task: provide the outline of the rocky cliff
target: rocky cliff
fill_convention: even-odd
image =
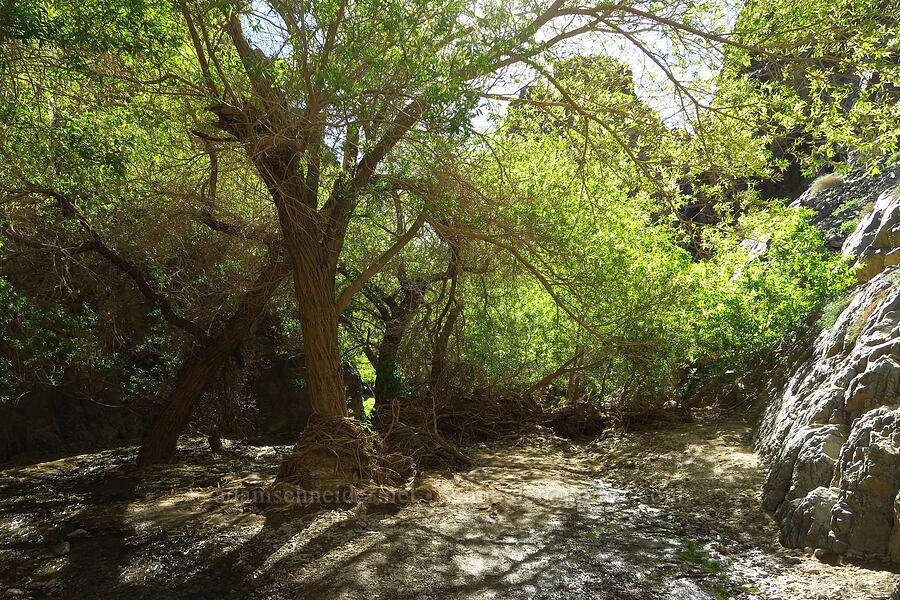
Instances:
[[[106,397],[97,395],[89,396],[77,387],[45,387],[33,391],[15,405],[0,405],[0,463],[15,459],[25,461],[62,454],[85,452],[127,442],[137,442],[143,434],[152,408],[146,405],[135,406],[116,404],[116,390],[109,390]],[[294,441],[303,429],[311,411],[308,396],[295,382],[304,375],[302,359],[269,354],[249,381],[254,403],[243,416],[246,420],[238,437],[249,438],[262,437],[269,443]],[[222,437],[232,437],[226,432]]]
[[[900,314],[900,193],[900,168],[894,167],[875,177],[833,177],[816,183],[797,202],[818,211],[814,221],[823,231],[830,246],[856,258],[859,283],[825,309],[809,336],[794,342],[784,354],[788,356],[762,394],[763,407],[756,433],[756,445],[771,467],[763,492],[763,508],[774,512],[781,529],[781,542],[790,547],[821,548],[852,557],[900,562]]]

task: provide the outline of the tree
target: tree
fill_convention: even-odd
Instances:
[[[443,189],[434,164],[446,165],[446,140],[453,139],[483,96],[491,95],[491,82],[514,67],[525,67],[545,78],[562,97],[557,101],[584,122],[606,130],[639,169],[646,171],[645,161],[630,151],[628,141],[615,133],[623,111],[602,103],[587,104],[545,69],[555,47],[567,40],[596,31],[611,31],[648,53],[648,46],[636,37],[648,27],[670,37],[684,49],[743,44],[724,34],[703,29],[691,3],[675,3],[661,12],[637,3],[581,7],[558,0],[546,6],[487,6],[422,2],[269,2],[250,6],[191,4],[183,0],[178,4],[196,56],[196,64],[160,64],[178,82],[198,81],[181,92],[209,105],[227,139],[216,144],[238,143],[268,191],[275,208],[297,298],[313,412],[325,418],[342,418],[347,414],[340,368],[338,329],[340,316],[354,294],[415,234],[424,217],[342,290],[336,288],[336,277],[348,228],[360,203],[377,196],[393,180],[412,178],[418,191]],[[689,145],[690,159],[705,158],[724,165],[737,146],[722,144],[711,154],[708,138]],[[431,194],[407,193],[435,223],[443,210],[458,211],[460,207],[441,206]],[[515,254],[518,243],[514,239],[501,243]],[[719,120],[727,120],[727,110],[721,109]],[[474,229],[468,235],[486,237]]]
[[[268,301],[289,274],[278,239],[268,234],[266,210],[255,211],[249,202],[231,204],[238,191],[252,199],[254,183],[236,180],[234,165],[196,132],[183,137],[172,132],[189,131],[194,115],[181,104],[138,87],[127,99],[114,77],[104,77],[92,71],[88,59],[115,50],[155,59],[178,45],[165,4],[110,4],[106,9],[62,2],[29,10],[16,4],[6,18],[11,23],[2,47],[6,63],[1,109],[9,119],[0,141],[3,239],[4,265],[10,267],[41,255],[67,263],[81,274],[60,285],[75,287],[84,298],[83,281],[92,275],[111,283],[120,277],[130,282],[139,298],[115,296],[123,304],[142,300],[148,304],[148,319],[157,319],[171,328],[153,351],[182,360],[182,367],[155,373],[154,377],[175,377],[170,387],[163,386],[163,407],[151,426],[138,459],[141,464],[171,461],[178,438],[188,424],[193,407],[229,356],[246,337]],[[133,394],[146,394],[161,382],[150,377]],[[117,314],[107,314],[101,325],[116,328]],[[98,21],[107,25],[99,37],[89,32]]]
[[[180,6],[191,33],[209,97],[224,99],[209,106],[219,119],[217,125],[241,144],[276,204],[297,295],[314,411],[324,415],[344,416],[346,412],[340,379],[337,326],[339,317],[358,281],[337,295],[335,277],[347,227],[360,200],[377,191],[376,175],[384,178],[397,168],[390,161],[401,145],[406,152],[429,153],[430,133],[451,134],[489,84],[487,79],[516,64],[533,65],[559,42],[610,25],[621,29],[644,21],[718,41],[727,40],[629,5],[574,9],[559,1],[543,7],[494,8],[483,14],[463,4],[292,3],[274,2],[264,7],[272,17],[264,26],[260,9],[219,15]],[[207,44],[209,30],[220,27],[228,33],[232,48]],[[235,53],[244,71],[241,77],[228,69]],[[245,32],[247,25],[259,29],[255,48]],[[366,279],[373,270],[366,269],[359,278]],[[538,31],[549,37],[539,41]]]
[[[173,44],[149,50],[119,43],[95,65],[79,65],[99,93],[140,98],[149,107],[192,115],[190,133],[181,128],[163,143],[184,145],[184,136],[203,142],[204,165],[227,155],[248,180],[261,183],[278,219],[266,233],[277,235],[293,284],[303,341],[308,388],[317,421],[337,428],[347,414],[340,364],[339,323],[352,298],[422,231],[441,236],[452,249],[461,238],[504,252],[539,293],[594,342],[628,347],[644,344],[641,337],[659,338],[667,323],[647,317],[678,288],[654,285],[684,259],[657,249],[672,241],[668,230],[654,226],[653,210],[664,204],[675,215],[685,200],[677,181],[694,173],[715,172],[724,180],[740,171],[766,171],[765,143],[747,123],[740,101],[728,102],[713,94],[714,69],[694,80],[681,75],[705,56],[721,57],[727,47],[769,55],[786,51],[745,42],[720,19],[707,19],[707,4],[687,0],[660,5],[643,1],[582,5],[559,0],[545,4],[437,2],[426,0],[333,1],[279,0],[252,3],[176,0],[174,16],[164,11],[157,14]],[[545,180],[509,170],[513,147],[496,156],[491,145],[503,145],[471,124],[483,101],[519,103],[547,116],[552,126],[528,138],[553,151],[560,172]],[[623,88],[622,73],[605,60],[583,66],[558,61],[583,36],[593,43],[621,42],[653,64],[682,105],[678,127],[667,127]],[[385,198],[402,201],[410,223],[366,264],[350,265],[351,280],[338,287],[348,233],[366,206],[386,203]],[[444,371],[446,344],[459,326],[465,285],[458,255],[447,272],[450,289],[437,334],[431,372],[436,384]],[[599,253],[607,262],[583,263],[598,256],[582,246],[602,217],[613,219],[647,245],[629,247],[627,238],[611,235],[623,254]],[[219,358],[248,321],[229,322],[206,355]],[[609,264],[619,265],[644,294],[615,295]],[[573,188],[582,183],[607,204],[588,219]],[[195,395],[210,368],[186,366],[185,398]],[[523,77],[541,93],[502,94],[496,85]],[[162,416],[157,432],[173,428],[184,412],[180,403]],[[611,290],[600,311],[589,308],[599,295],[597,279]],[[650,248],[658,263],[643,265],[641,248]],[[583,77],[585,70],[601,69],[603,78]],[[618,211],[612,203],[637,197]],[[534,164],[520,157],[511,166]],[[606,195],[605,185],[622,186]],[[548,139],[555,132],[565,143]]]
[[[900,131],[897,120],[900,61],[896,38],[896,3],[883,0],[821,0],[806,3],[784,0],[776,3],[746,2],[735,26],[747,48],[732,48],[723,67],[719,94],[724,98],[743,98],[747,100],[747,114],[753,114],[758,134],[771,140],[772,161],[780,172],[792,167],[808,176],[848,169],[877,170],[880,161],[900,149]],[[752,50],[761,40],[785,51],[775,54],[765,54]]]

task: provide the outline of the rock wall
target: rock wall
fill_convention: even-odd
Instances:
[[[782,543],[790,547],[822,548],[851,557],[900,562],[900,324],[900,251],[900,169],[894,168],[878,176],[840,181],[828,189],[803,195],[797,202],[819,210],[814,221],[826,234],[829,245],[857,258],[859,283],[848,292],[845,299],[825,310],[819,327],[810,336],[793,343],[785,361],[762,395],[763,409],[754,437],[758,448],[771,467],[762,494],[763,508],[774,513],[780,525]],[[858,226],[851,232],[846,225],[858,219]]]
[[[18,455],[27,455],[37,457],[67,452],[84,451],[111,445],[123,440],[138,439],[146,427],[146,416],[128,406],[117,406],[90,399],[69,389],[48,387],[37,390],[22,399],[15,405],[0,405],[0,463]]]
[[[13,459],[25,461],[66,453],[85,452],[125,442],[138,442],[150,420],[147,406],[116,405],[117,395],[114,390],[86,393],[83,387],[75,386],[71,388],[46,386],[22,398],[16,405],[0,405],[0,463]],[[254,401],[246,433],[246,437],[277,441],[295,441],[304,428],[311,411],[308,395],[296,382],[305,375],[302,359],[274,356],[269,356],[250,383]]]
[[[251,435],[260,437],[270,443],[274,441],[295,442],[305,427],[311,413],[311,406],[308,394],[305,389],[298,385],[298,380],[305,377],[305,367],[302,358],[290,357],[281,357],[268,361],[251,383],[255,409],[252,416],[252,428]]]

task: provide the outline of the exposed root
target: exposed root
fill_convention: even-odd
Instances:
[[[634,431],[654,428],[666,423],[684,423],[694,421],[687,408],[679,407],[663,408],[647,404],[648,405],[621,407],[611,410],[609,416],[614,426],[625,431]]]
[[[544,413],[540,405],[531,397],[511,390],[498,388],[478,388],[470,392],[452,390],[440,395],[430,394],[420,397],[412,396],[393,404],[388,415],[386,411],[376,415],[376,426],[382,433],[387,447],[393,451],[413,457],[417,466],[423,468],[466,468],[473,464],[471,459],[459,450],[457,446],[496,438],[519,430],[528,424],[542,422]]]
[[[351,506],[368,499],[375,489],[395,493],[406,488],[414,475],[413,461],[411,457],[385,451],[383,443],[375,436],[366,435],[352,419],[313,415],[291,453],[285,456],[280,463],[273,489],[279,502],[318,506],[330,505]]]
[[[587,402],[580,402],[561,406],[550,412],[543,424],[553,430],[556,435],[566,438],[575,438],[583,436],[595,436],[603,432],[605,420],[599,409],[594,404]]]
[[[397,421],[385,436],[385,444],[390,448],[410,455],[418,468],[444,468],[448,467],[467,468],[474,464],[472,459],[438,434],[420,427],[416,427]]]
[[[676,407],[661,408],[650,405],[623,406],[612,409],[606,417],[590,402],[582,402],[547,411],[531,396],[506,389],[478,388],[468,393],[456,390],[440,395],[411,396],[377,411],[374,422],[382,436],[366,434],[353,419],[313,415],[292,452],[283,458],[271,491],[274,502],[314,507],[362,505],[362,511],[391,513],[416,500],[431,501],[433,496],[424,497],[412,483],[416,468],[453,469],[472,467],[473,461],[458,446],[522,433],[530,428],[568,438],[599,435],[607,421],[622,429],[638,429],[662,422],[681,422],[689,420],[689,413]]]

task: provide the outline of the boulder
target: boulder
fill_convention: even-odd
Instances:
[[[839,491],[828,487],[817,487],[806,495],[791,501],[782,503],[776,515],[780,524],[780,531],[779,540],[784,546],[799,548],[807,547],[820,548],[828,547],[832,509],[838,500]]]
[[[880,193],[870,211],[863,215],[860,223],[854,231],[844,242],[842,246],[843,253],[857,258],[857,279],[866,282],[889,266],[900,264],[900,195],[900,187],[892,187]]]
[[[62,541],[53,546],[52,552],[55,557],[60,557],[68,555],[70,552],[71,547],[70,542],[66,541]]]
[[[867,413],[856,421],[843,448],[833,484],[840,490],[839,498],[832,511],[831,520],[830,546],[834,551],[854,557],[900,561],[900,553],[891,554],[889,543],[893,537],[900,537],[900,531],[895,531],[895,499],[900,488],[900,410],[890,410],[882,406]]]
[[[816,189],[811,186],[791,206],[804,206],[815,211],[810,221],[822,232],[827,245],[833,250],[847,252],[856,257],[869,245],[877,233],[878,227],[872,222],[880,223],[881,219],[873,217],[867,221],[865,215],[857,227],[848,230],[847,224],[852,223],[871,207],[877,204],[880,197],[887,191],[893,190],[900,182],[900,165],[887,168],[879,176],[871,177],[862,171],[851,172],[838,183],[824,189]],[[844,247],[857,232],[857,242],[853,242],[852,246]]]
[[[783,345],[787,357],[760,395],[760,416],[755,432],[755,444],[770,468],[762,493],[763,508],[776,514],[782,543],[791,547],[810,547],[850,557],[900,562],[900,341],[900,266],[900,224],[900,170],[895,169],[873,178],[848,178],[827,189],[800,197],[800,204],[818,207],[817,224],[830,236],[841,230],[839,219],[849,219],[845,207],[868,204],[856,229],[839,240],[839,247],[857,259],[860,283],[849,290],[832,323],[822,323],[807,336]]]
[[[90,536],[89,532],[84,529],[79,528],[72,531],[65,535],[65,539],[70,542],[81,541],[89,538]]]

